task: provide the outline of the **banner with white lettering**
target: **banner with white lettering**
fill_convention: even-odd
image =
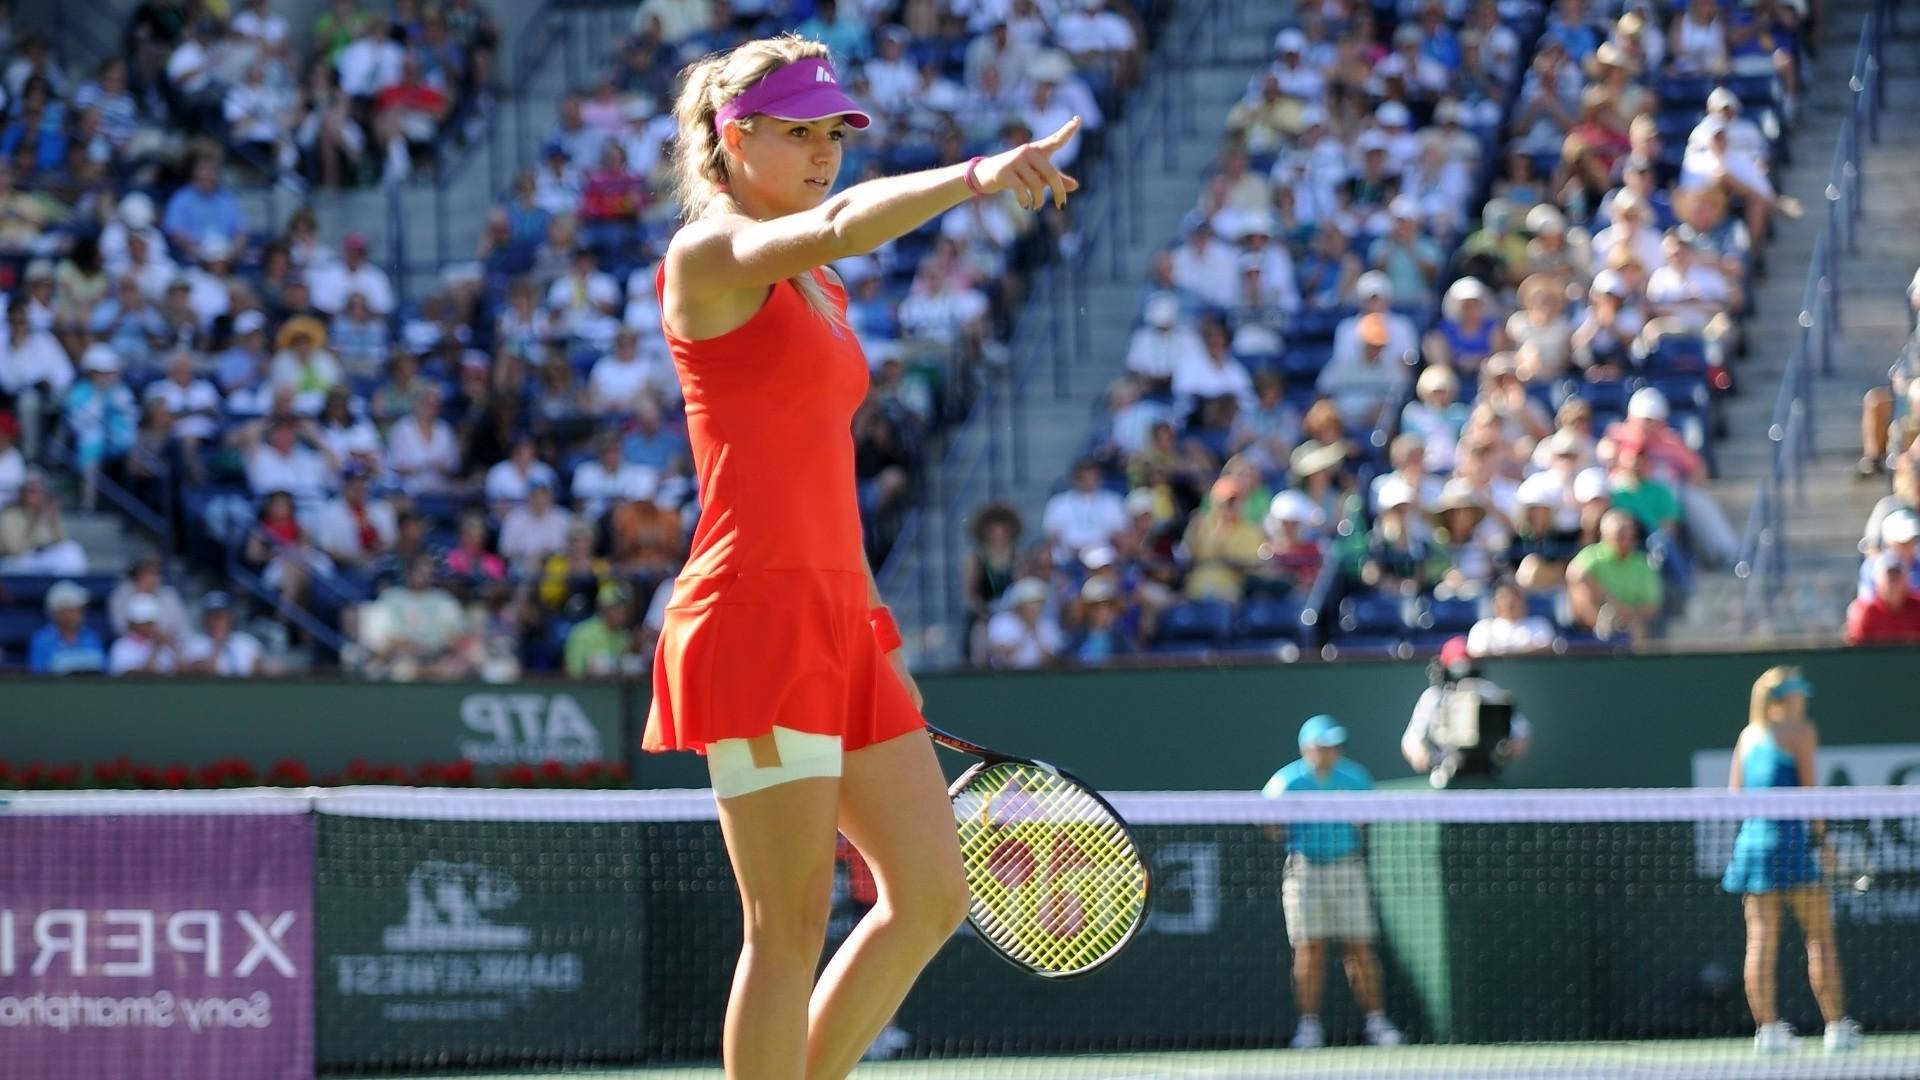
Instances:
[[[306,814],[0,817],[0,1080],[95,1077],[122,1080],[305,1080],[313,1076],[312,942],[313,818]]]

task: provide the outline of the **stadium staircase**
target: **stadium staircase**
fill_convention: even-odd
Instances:
[[[1886,39],[1881,75],[1886,106],[1877,143],[1862,137],[1862,213],[1857,230],[1857,249],[1839,258],[1839,331],[1832,353],[1833,371],[1812,377],[1811,405],[1815,455],[1806,464],[1804,500],[1785,503],[1786,586],[1767,618],[1752,622],[1748,633],[1762,639],[1816,637],[1830,640],[1838,633],[1855,587],[1861,529],[1875,501],[1888,490],[1885,478],[1856,483],[1862,392],[1885,378],[1910,328],[1905,291],[1920,258],[1920,127],[1914,124],[1910,106],[1920,99],[1920,13],[1907,5]],[[1826,220],[1824,195],[1844,111],[1852,99],[1848,78],[1863,20],[1873,0],[1842,0],[1827,7],[1818,55],[1794,129],[1793,162],[1778,176],[1779,189],[1804,201],[1809,212],[1799,221],[1782,221],[1765,251],[1769,274],[1755,288],[1747,328],[1750,356],[1734,370],[1745,391],[1723,401],[1728,434],[1718,445],[1714,494],[1734,524],[1746,521],[1759,483],[1770,467],[1772,445],[1767,438],[1777,388],[1799,333],[1807,268]],[[1748,583],[1726,573],[1701,573],[1685,622],[1672,628],[1674,638],[1726,642],[1730,629],[1741,625]]]
[[[1153,252],[1175,240],[1182,213],[1198,200],[1204,173],[1219,153],[1222,120],[1271,56],[1273,35],[1292,5],[1205,0],[1176,6],[1124,115],[1107,132],[1105,160],[1090,170],[1074,169],[1083,185],[1064,256],[1033,290],[1016,330],[1008,365],[950,441],[944,460],[929,468],[922,508],[901,534],[880,574],[882,589],[906,632],[910,659],[917,667],[956,664],[961,658],[959,584],[969,549],[965,518],[986,499],[1004,500],[1021,515],[1027,542],[1037,537],[1042,510],[1065,468],[1085,448],[1092,400],[1120,373]]]

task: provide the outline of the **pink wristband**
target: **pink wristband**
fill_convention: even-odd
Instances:
[[[964,181],[969,190],[976,195],[985,195],[986,193],[975,177],[974,172],[976,166],[983,160],[985,156],[977,155],[967,162],[963,175]]]
[[[870,608],[869,617],[870,626],[876,641],[883,653],[889,654],[901,648],[903,641],[896,623],[889,609],[885,606]]]

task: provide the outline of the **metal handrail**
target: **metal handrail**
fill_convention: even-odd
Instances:
[[[1863,19],[1847,86],[1852,98],[1846,109],[1822,195],[1826,218],[1814,240],[1798,314],[1799,336],[1785,366],[1766,435],[1770,445],[1768,470],[1758,481],[1733,571],[1744,580],[1742,629],[1751,632],[1762,618],[1772,618],[1784,582],[1788,557],[1785,520],[1789,487],[1794,505],[1804,505],[1805,470],[1817,447],[1813,395],[1815,367],[1822,376],[1834,375],[1834,343],[1842,318],[1839,298],[1842,257],[1857,250],[1857,226],[1863,208],[1862,127],[1870,144],[1879,142],[1879,113],[1885,102],[1880,55],[1897,0],[1877,0]]]

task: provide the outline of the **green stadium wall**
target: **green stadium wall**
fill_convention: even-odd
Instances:
[[[85,762],[128,756],[141,762],[199,764],[232,756],[262,765],[291,756],[323,776],[355,759],[405,764],[466,758],[484,766],[548,760],[628,759],[640,787],[705,786],[705,766],[694,754],[641,755],[636,742],[647,711],[647,685],[551,680],[514,684],[376,684],[335,681],[62,680],[0,680],[0,707],[8,721],[0,759]],[[1397,742],[1426,677],[1422,662],[1353,662],[1259,666],[1141,668],[1099,671],[927,675],[921,679],[930,718],[974,740],[1064,764],[1096,786],[1112,789],[1251,789],[1293,755],[1300,720],[1319,711],[1335,714],[1351,731],[1349,753],[1384,782],[1408,776]],[[1912,690],[1915,649],[1522,658],[1489,662],[1488,674],[1514,691],[1537,733],[1531,755],[1508,772],[1509,785],[1541,787],[1691,786],[1694,752],[1728,747],[1742,725],[1751,680],[1770,663],[1799,663],[1819,688],[1813,709],[1828,745],[1920,743]]]

